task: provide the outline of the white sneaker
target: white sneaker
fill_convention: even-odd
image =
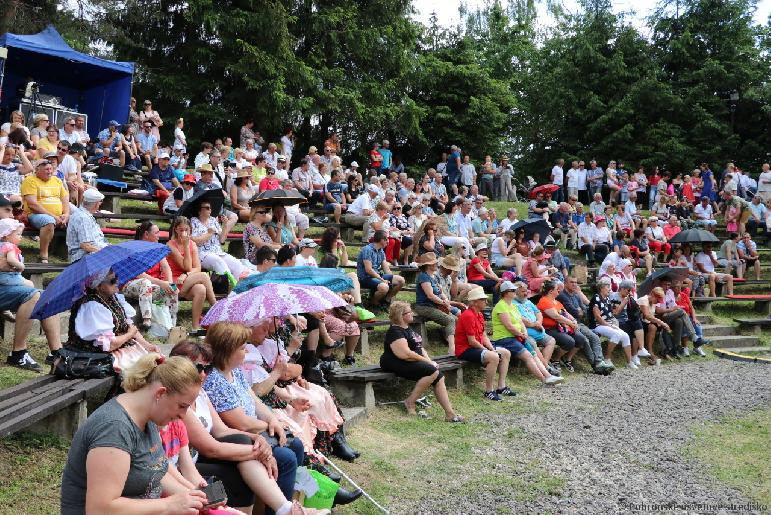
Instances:
[[[646,358],[644,357],[650,357],[650,353],[644,348],[640,348],[637,354],[638,357]]]
[[[633,361],[627,363],[626,367],[630,369],[638,369],[638,365],[636,365]]]
[[[694,349],[694,353],[698,355],[698,356],[705,357],[706,355],[706,353],[699,347],[698,347]]]
[[[611,360],[603,360],[603,363],[608,367],[611,369],[615,369],[615,366]]]
[[[632,362],[639,367],[641,363],[640,362],[639,355],[636,355],[632,357]]]
[[[682,356],[687,357],[691,356],[690,355],[689,349],[687,347],[683,347],[682,354]]]
[[[662,360],[661,358],[657,358],[655,361],[655,365],[657,365],[657,366],[662,364]]]
[[[545,379],[544,378],[543,384],[546,385],[554,385],[563,382],[564,379],[562,377],[550,375],[550,376]]]

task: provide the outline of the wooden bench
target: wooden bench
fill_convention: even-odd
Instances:
[[[376,406],[376,401],[374,389],[374,383],[381,383],[395,380],[397,376],[393,373],[382,370],[378,365],[335,369],[329,376],[329,380],[339,401],[344,405],[353,407],[364,406],[365,409],[370,410]],[[439,369],[444,373],[447,386],[461,388],[463,384],[463,368],[468,362],[461,361],[451,355],[434,357],[434,361],[439,365]]]
[[[47,273],[60,273],[69,265],[63,264],[27,263],[24,270],[23,275],[31,280],[36,288],[43,289],[43,276]]]
[[[771,318],[749,319],[738,319],[737,318],[733,319],[738,325],[739,329],[749,329],[752,334],[758,335],[762,334],[764,328],[771,328]]]
[[[7,389],[0,390],[0,439],[24,429],[40,429],[57,434],[70,439],[87,418],[87,402],[89,395],[105,395],[113,383],[113,377],[99,379],[71,380],[58,379],[51,375],[43,375]]]
[[[98,220],[133,220],[138,223],[149,220],[152,221],[157,221],[168,222],[172,220],[173,216],[168,214],[154,213],[110,213],[98,212],[94,214],[94,218]]]
[[[373,330],[377,327],[386,327],[390,326],[390,321],[386,320],[372,320],[359,323],[360,333],[359,343],[356,350],[366,355],[370,350],[369,341],[369,332]],[[420,334],[423,341],[427,341],[427,332],[425,322],[420,316],[413,316],[413,322],[410,326],[416,333]]]

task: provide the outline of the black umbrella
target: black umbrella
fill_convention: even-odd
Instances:
[[[671,243],[719,243],[720,241],[714,234],[706,230],[693,228],[695,229],[684,230],[678,233],[668,240]]]
[[[654,287],[655,280],[656,281],[666,277],[670,279],[674,282],[680,281],[688,277],[688,267],[665,267],[656,270],[649,276],[637,288],[637,296],[640,297],[648,294]]]
[[[201,190],[194,194],[191,198],[184,202],[176,214],[178,216],[185,216],[189,218],[197,216],[199,209],[200,203],[207,200],[212,206],[211,216],[218,216],[221,214],[224,202],[224,191],[220,188],[215,189]]]
[[[252,197],[249,202],[250,207],[255,205],[272,207],[277,205],[286,206],[296,205],[302,203],[307,202],[306,198],[296,191],[279,188],[279,189],[264,191]]]
[[[525,232],[525,239],[531,239],[534,233],[538,233],[540,236],[540,241],[542,245],[548,235],[549,235],[551,230],[547,222],[542,218],[533,218],[519,221],[510,227],[510,231],[515,231],[521,228],[523,228]]]

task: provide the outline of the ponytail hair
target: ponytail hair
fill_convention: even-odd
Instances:
[[[171,393],[180,393],[192,386],[200,386],[202,382],[200,375],[191,361],[184,357],[178,356],[167,358],[157,353],[151,353],[141,357],[134,365],[124,371],[122,386],[128,392],[137,391],[154,382],[159,382]]]

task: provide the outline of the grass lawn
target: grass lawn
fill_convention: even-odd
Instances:
[[[696,430],[694,442],[689,446],[687,453],[706,465],[708,472],[719,480],[732,486],[744,494],[767,507],[771,505],[771,462],[768,458],[768,445],[771,440],[771,405],[739,417],[726,417],[717,422],[704,425]]]

